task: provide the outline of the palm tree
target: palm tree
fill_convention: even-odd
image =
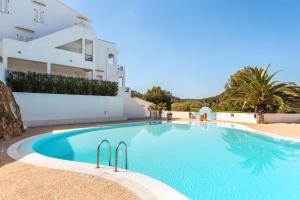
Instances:
[[[249,107],[255,110],[256,113],[261,114],[270,111],[279,110],[286,111],[291,109],[288,104],[297,98],[300,98],[299,86],[294,83],[289,82],[283,83],[278,82],[273,80],[278,71],[270,75],[268,74],[268,70],[270,66],[269,64],[266,68],[250,67],[246,67],[233,75],[229,80],[225,87],[226,88],[225,97],[227,102],[240,105],[243,108]]]
[[[151,114],[151,112],[155,112],[159,115],[154,117],[162,118],[161,117],[163,109],[164,110],[166,110],[166,105],[164,103],[160,103],[158,104],[153,104],[149,106],[148,110],[150,111],[150,116]]]

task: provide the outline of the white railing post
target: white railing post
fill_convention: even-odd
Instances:
[[[47,62],[47,74],[50,75],[51,73],[51,63],[49,62]]]
[[[4,67],[0,62],[0,80],[5,83],[5,71]]]

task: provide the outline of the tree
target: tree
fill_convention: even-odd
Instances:
[[[143,94],[137,91],[133,90],[131,90],[131,97],[135,97],[142,98],[143,96]]]
[[[158,86],[157,87],[153,87],[153,88],[148,90],[146,94],[144,94],[143,99],[147,101],[151,102],[157,105],[162,104],[164,104],[167,109],[170,109],[171,104],[172,100],[172,94],[168,91],[160,89],[162,88]]]
[[[280,110],[285,111],[290,109],[289,105],[291,101],[295,100],[295,99],[300,97],[299,88],[295,83],[288,82],[284,83],[280,83],[277,81],[272,80],[278,72],[269,75],[268,72],[270,65],[265,68],[253,67],[246,67],[232,75],[229,80],[225,87],[226,90],[224,94],[225,100],[228,104],[238,105],[242,107],[242,109],[249,108],[253,109],[255,112],[260,114],[269,111],[276,111]]]

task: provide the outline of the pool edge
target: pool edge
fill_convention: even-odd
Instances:
[[[176,200],[185,199],[189,199],[182,194],[171,187],[162,182],[158,180],[143,174],[130,171],[120,170],[120,172],[114,172],[114,168],[105,166],[101,166],[98,170],[94,164],[84,163],[73,161],[64,160],[48,157],[38,153],[28,148],[28,146],[32,141],[45,136],[54,134],[58,134],[63,133],[69,131],[67,130],[59,133],[48,133],[34,136],[26,138],[15,143],[9,146],[7,150],[7,155],[17,161],[36,166],[54,169],[70,171],[78,173],[87,174],[100,177],[117,183],[126,188],[131,192],[138,196],[141,199],[172,199]]]
[[[246,131],[251,133],[252,134],[269,137],[275,140],[282,140],[291,142],[300,143],[300,139],[297,139],[289,137],[278,135],[270,132],[257,130],[246,125],[247,124],[242,124],[234,122],[229,122],[211,121],[205,121],[207,122],[199,121],[180,120],[177,121],[175,120],[171,122],[174,123],[179,122],[184,122],[193,124],[204,123],[213,123],[221,125],[224,125],[221,127],[226,128],[237,129]],[[224,126],[225,124],[229,126]]]

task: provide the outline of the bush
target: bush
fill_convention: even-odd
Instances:
[[[187,103],[173,103],[171,106],[171,110],[174,111],[190,111],[190,105]]]
[[[13,92],[18,92],[41,93],[65,94],[84,95],[88,95],[111,96],[116,96],[118,91],[118,83],[116,82],[92,80],[81,78],[66,77],[62,76],[55,75],[41,74],[30,72],[26,73],[22,72],[8,71],[7,74],[7,85],[11,88]]]
[[[190,111],[193,112],[199,112],[200,108],[190,108]]]

